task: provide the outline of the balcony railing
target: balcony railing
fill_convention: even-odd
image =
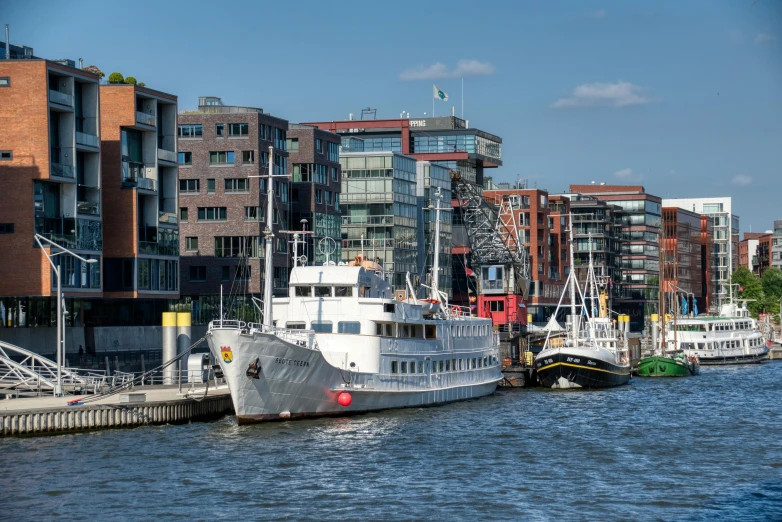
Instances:
[[[177,163],[177,156],[176,152],[164,149],[158,148],[158,158],[161,160]]]
[[[169,212],[159,211],[159,222],[162,223],[173,224],[177,224],[178,220],[176,214]]]
[[[51,102],[70,107],[74,106],[73,105],[73,96],[65,93],[50,89],[49,92]]]
[[[51,175],[66,178],[74,179],[75,172],[74,165],[74,156],[72,148],[64,147],[51,147],[50,154]]]
[[[136,184],[138,188],[151,191],[157,191],[157,181],[153,179],[147,178],[136,178]]]
[[[139,253],[146,254],[157,255],[159,251],[159,246],[157,242],[153,242],[139,241]]]
[[[342,224],[345,225],[394,225],[394,215],[381,215],[379,216],[342,216]]]
[[[76,134],[76,143],[82,145],[93,147],[99,147],[99,139],[97,136],[77,131]]]
[[[98,203],[89,202],[81,201],[77,201],[77,214],[94,215],[99,215],[100,208]]]
[[[155,116],[141,111],[137,111],[136,115],[136,119],[137,123],[145,124],[146,125],[155,126]]]
[[[46,238],[55,243],[66,248],[72,249],[76,249],[77,247],[75,234],[65,234],[45,233],[40,234]]]

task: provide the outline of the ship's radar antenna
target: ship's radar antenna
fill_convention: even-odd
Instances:
[[[337,247],[336,242],[333,238],[329,237],[323,237],[318,243],[318,251],[325,256],[326,260],[324,265],[330,265],[330,256],[335,252]]]

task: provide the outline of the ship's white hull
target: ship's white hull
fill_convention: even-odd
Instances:
[[[230,390],[238,424],[245,424],[265,421],[327,416],[346,415],[386,409],[429,406],[486,396],[494,393],[502,373],[496,366],[462,372],[438,373],[427,366],[427,372],[409,375],[372,374],[346,371],[329,364],[321,351],[281,339],[274,335],[257,332],[242,333],[237,329],[211,329],[207,336],[212,353],[220,363]],[[257,359],[260,364],[258,379],[247,375],[247,370]],[[338,398],[343,391],[349,393],[352,401],[349,406],[339,405]],[[221,353],[221,347],[230,347],[230,362],[226,362]]]

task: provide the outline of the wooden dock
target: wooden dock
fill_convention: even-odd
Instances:
[[[0,436],[57,434],[71,432],[131,427],[152,424],[172,424],[211,420],[233,413],[233,405],[227,387],[204,389],[185,389],[181,391],[178,386],[144,386],[91,403],[69,406],[68,401],[74,400],[78,396],[7,399],[0,401]],[[144,394],[144,402],[132,402],[142,399],[138,394]]]

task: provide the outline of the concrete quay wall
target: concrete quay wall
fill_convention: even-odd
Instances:
[[[0,436],[57,434],[71,432],[130,427],[143,425],[187,423],[193,421],[205,421],[217,419],[234,411],[230,395],[225,394],[198,400],[190,399],[115,405],[87,405],[31,410],[0,410]]]

